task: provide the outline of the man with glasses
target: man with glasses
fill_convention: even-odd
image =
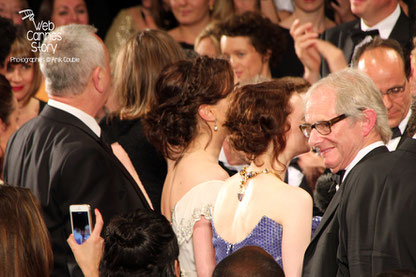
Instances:
[[[337,258],[339,239],[339,233],[343,231],[339,223],[339,206],[344,196],[349,194],[356,186],[365,186],[379,180],[387,171],[382,169],[381,175],[375,173],[382,164],[380,157],[390,153],[384,145],[390,138],[391,132],[387,122],[387,113],[380,92],[368,76],[354,69],[344,69],[318,81],[308,91],[306,100],[305,123],[299,126],[301,130],[308,139],[309,145],[317,150],[324,159],[325,166],[335,173],[345,170],[340,189],[336,192],[323,217],[305,253],[304,259],[303,276],[336,276],[339,269]],[[351,276],[364,276],[359,274],[351,274]]]
[[[390,151],[394,151],[408,137],[406,131],[411,114],[411,98],[409,81],[410,69],[409,59],[404,56],[403,51],[400,45],[397,41],[389,39],[385,40],[376,37],[371,41],[362,45],[356,52],[352,61],[352,65],[369,76],[373,81],[382,94],[384,104],[388,113],[388,123],[393,132],[393,136],[387,145]]]

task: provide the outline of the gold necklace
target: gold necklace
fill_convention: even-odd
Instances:
[[[238,200],[241,202],[245,194],[246,186],[246,182],[250,179],[255,177],[260,174],[267,174],[271,173],[275,175],[279,180],[282,180],[278,174],[276,172],[266,169],[259,171],[252,171],[248,172],[246,171],[247,167],[244,167],[240,172],[241,179],[239,189],[239,191],[237,195],[238,196]]]

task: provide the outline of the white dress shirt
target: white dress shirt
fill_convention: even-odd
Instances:
[[[388,16],[384,19],[375,25],[370,27],[365,24],[362,18],[361,21],[361,30],[363,31],[378,30],[379,34],[382,39],[387,39],[390,35],[400,15],[401,9],[400,11],[400,6],[398,3],[397,6],[395,10]]]

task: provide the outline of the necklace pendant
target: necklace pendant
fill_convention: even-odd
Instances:
[[[244,194],[245,193],[241,193],[239,192],[237,196],[238,196],[238,200],[241,202],[243,198]]]

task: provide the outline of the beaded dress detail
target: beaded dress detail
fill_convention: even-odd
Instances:
[[[239,249],[246,246],[258,246],[262,248],[270,254],[283,269],[282,258],[282,248],[281,250],[283,231],[283,227],[278,223],[266,216],[263,216],[247,237],[241,241],[233,244],[226,241],[219,236],[215,229],[213,221],[211,221],[213,232],[213,243],[215,251],[215,256],[217,264],[226,257]],[[313,217],[312,224],[312,236],[321,221],[321,217]]]

